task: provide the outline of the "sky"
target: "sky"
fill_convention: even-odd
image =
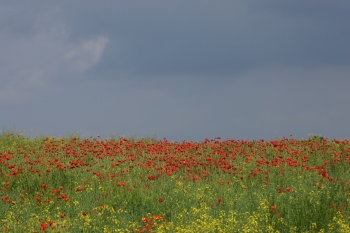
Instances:
[[[0,0],[0,121],[2,130],[11,130],[33,136],[47,136],[62,137],[74,134],[83,137],[152,137],[174,141],[201,141],[215,138],[243,140],[272,140],[284,137],[307,138],[310,133],[332,139],[350,139],[350,129],[350,0],[273,0],[211,1],[207,0],[147,1],[94,1],[90,0],[30,1],[10,1]]]

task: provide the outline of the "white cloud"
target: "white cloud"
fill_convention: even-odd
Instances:
[[[90,67],[94,65],[99,61],[103,51],[104,51],[105,47],[109,40],[108,38],[103,36],[99,36],[98,38],[84,41],[82,42],[77,46],[76,46],[67,53],[65,57],[65,61],[68,67],[73,71],[78,73],[82,73],[84,72]]]
[[[36,32],[30,35],[25,36],[16,34],[5,33],[0,36],[0,97],[0,103],[9,103],[18,101],[28,97],[34,92],[52,87],[54,82],[61,77],[82,77],[85,72],[99,61],[109,39],[104,36],[99,36],[94,39],[89,39],[77,44],[69,41],[69,33],[62,22],[53,21],[47,20],[45,24],[42,23],[43,20],[39,20],[34,27]],[[48,15],[46,14],[43,18],[47,19]]]

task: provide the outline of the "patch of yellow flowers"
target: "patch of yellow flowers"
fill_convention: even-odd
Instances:
[[[205,185],[205,186],[198,188],[196,193],[192,194],[192,200],[199,205],[190,206],[178,213],[169,221],[155,221],[151,231],[160,233],[171,232],[191,233],[198,232],[220,232],[266,233],[278,233],[281,231],[276,230],[277,225],[288,227],[287,221],[281,216],[274,216],[271,220],[271,207],[267,199],[259,195],[255,197],[260,200],[257,209],[252,212],[237,212],[237,210],[228,210],[218,203],[216,207],[211,204],[204,201],[205,197],[210,189],[210,184]],[[98,206],[91,211],[96,214],[79,214],[62,217],[61,213],[65,211],[58,205],[53,212],[54,205],[50,202],[43,205],[39,214],[32,213],[33,207],[27,198],[21,203],[15,203],[8,206],[7,213],[0,223],[1,226],[8,226],[8,232],[38,232],[41,222],[54,221],[54,228],[47,228],[48,232],[72,232],[73,229],[82,232],[130,232],[130,228],[139,229],[142,227],[140,221],[131,220],[122,217],[131,214],[122,208],[116,209],[108,205]],[[337,212],[337,214],[328,225],[327,231],[346,233],[350,232],[350,216],[344,216],[341,212]],[[185,193],[190,193],[190,186],[177,181],[174,193],[182,192]],[[70,207],[76,209],[83,209],[79,201],[73,199],[64,207]],[[311,223],[312,232],[326,232],[326,229],[319,229],[316,223]],[[240,198],[239,194],[234,198],[223,204],[233,207],[235,202]],[[300,232],[297,226],[289,227],[288,232]],[[87,185],[86,190],[93,189]],[[309,195],[316,195],[314,192]],[[127,221],[126,225],[123,221]],[[1,230],[6,229],[2,227]]]
[[[247,212],[238,214],[234,211],[226,211],[218,209],[214,216],[212,207],[203,201],[199,207],[191,207],[177,214],[176,222],[164,222],[155,225],[151,232],[156,232],[160,233],[171,232],[193,233],[198,232],[233,232],[256,233],[278,233],[275,226],[275,222],[270,219],[269,207],[267,201],[261,201],[257,210],[251,214]],[[31,214],[30,218],[25,222],[21,221],[18,217],[25,209],[14,208],[6,213],[6,217],[1,221],[1,225],[10,226],[9,232],[34,232],[38,230],[43,217],[46,221],[51,218],[54,221],[56,228],[51,231],[59,230],[61,232],[69,232],[73,226],[78,227],[81,232],[87,232],[91,231],[102,232],[128,232],[132,226],[139,227],[139,222],[129,222],[129,229],[124,229],[120,228],[120,219],[115,215],[122,211],[116,210],[112,207],[106,205],[95,209],[101,211],[95,216],[88,215],[86,216],[79,215],[75,217],[67,217],[63,219],[58,216],[48,216],[48,210],[44,209],[39,218],[38,214]],[[328,226],[330,230],[334,229],[338,232],[345,233],[350,232],[350,217],[345,217],[339,211]],[[325,230],[317,228],[316,223],[312,223],[313,232],[325,232]],[[298,227],[291,227],[288,232],[299,232]],[[104,225],[101,221],[105,218],[109,218],[109,224]],[[277,220],[283,224],[284,220],[281,216]],[[76,206],[80,204],[76,202],[72,203]],[[61,212],[58,208],[57,213]]]

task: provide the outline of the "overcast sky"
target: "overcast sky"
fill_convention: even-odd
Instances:
[[[310,133],[337,139],[350,138],[350,0],[281,0],[262,1],[258,0],[226,1],[187,0],[165,1],[45,1],[10,1],[0,0],[0,121],[2,129],[15,130],[29,135],[66,136],[74,133],[84,137],[136,136],[141,137],[147,136],[174,141],[188,140],[198,141],[219,136],[223,139],[252,140],[288,137],[292,134],[294,138],[307,138]]]

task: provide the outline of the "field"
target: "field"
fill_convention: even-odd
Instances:
[[[94,138],[82,139],[73,135],[65,138],[44,137],[30,138],[12,133],[3,133],[0,137],[0,231],[5,232],[260,232],[350,232],[350,145],[348,140],[331,140],[315,136],[301,140],[286,137],[270,141],[222,140],[218,138],[196,142],[187,141],[175,142],[150,138],[119,138],[103,139]]]

